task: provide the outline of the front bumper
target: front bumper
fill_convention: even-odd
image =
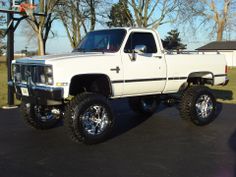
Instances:
[[[15,89],[16,94],[16,98],[25,102],[33,104],[44,105],[59,105],[63,104],[63,101],[64,89],[59,87],[38,86],[32,85],[20,84],[16,84],[12,82],[7,83],[11,86],[13,86]],[[28,94],[22,93],[22,89],[26,89],[28,92]]]

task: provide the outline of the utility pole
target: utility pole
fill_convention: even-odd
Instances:
[[[11,63],[14,58],[14,17],[13,13],[8,13],[7,16],[7,22],[9,30],[7,34],[7,59],[8,77],[8,82],[11,81],[12,81],[11,70]],[[10,107],[14,105],[14,90],[12,86],[8,85],[8,106]]]

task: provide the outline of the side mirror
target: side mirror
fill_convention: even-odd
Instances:
[[[145,45],[136,45],[134,49],[133,50],[132,54],[131,61],[135,61],[137,57],[136,54],[142,54],[146,53],[147,49],[147,46]]]
[[[134,49],[134,53],[136,53],[141,54],[146,53],[147,50],[147,46],[145,45],[136,45]]]

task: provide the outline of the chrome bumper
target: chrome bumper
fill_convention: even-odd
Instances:
[[[41,86],[30,85],[24,84],[16,84],[12,82],[7,83],[9,84],[7,85],[12,86],[15,88],[16,98],[20,100],[34,104],[45,105],[58,105],[63,104],[63,99],[64,89],[59,87],[55,87]],[[22,89],[26,89],[28,92],[28,94],[27,95],[23,93],[22,94]]]

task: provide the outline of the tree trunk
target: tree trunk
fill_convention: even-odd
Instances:
[[[217,28],[217,41],[222,41],[223,37],[224,27],[224,23],[223,22],[219,22]]]
[[[41,56],[45,55],[45,44],[43,38],[44,37],[40,34],[37,35],[38,41],[38,55]]]
[[[95,6],[95,2],[92,0],[90,0],[90,14],[91,12],[90,17],[90,22],[91,26],[90,27],[90,31],[93,31],[95,29],[96,21],[96,15]]]

